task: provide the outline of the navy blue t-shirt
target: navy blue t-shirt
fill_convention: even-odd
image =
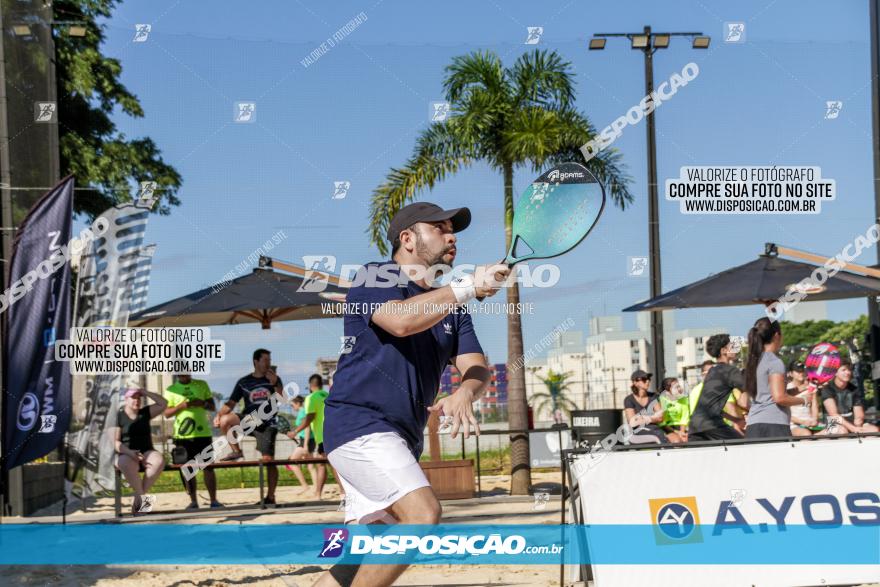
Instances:
[[[395,285],[390,288],[364,285],[352,287],[347,293],[344,333],[349,339],[339,360],[332,387],[325,404],[324,445],[327,453],[356,438],[376,432],[396,432],[403,437],[417,461],[423,449],[423,432],[429,415],[426,409],[434,403],[443,370],[453,357],[471,353],[484,354],[474,331],[470,315],[463,311],[455,311],[429,329],[406,337],[396,337],[371,322],[372,313],[384,302],[405,299],[430,291],[407,279],[405,287],[395,284],[399,269],[391,260],[380,263],[369,263],[363,270],[383,278],[393,273]]]
[[[280,376],[274,387],[266,376],[257,378],[252,374],[248,374],[238,380],[228,401],[233,401],[237,404],[240,400],[244,399],[244,408],[241,414],[242,417],[255,411],[264,403],[268,401],[272,393],[276,393],[279,386],[283,386]]]

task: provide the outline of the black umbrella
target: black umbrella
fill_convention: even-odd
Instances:
[[[817,265],[784,259],[772,254],[763,254],[753,261],[724,271],[629,307],[622,311],[658,311],[684,308],[733,306],[759,303],[770,304],[786,294],[790,288],[805,278],[810,278]],[[863,276],[841,270],[818,287],[813,287],[805,291],[805,300],[812,301],[865,297],[880,294],[880,279]]]
[[[346,291],[338,278],[332,277],[326,282],[316,282],[307,278],[304,271],[302,275],[290,275],[263,268],[257,268],[251,273],[224,284],[218,284],[147,309],[133,316],[129,321],[129,326],[150,327],[175,327],[259,323],[267,330],[273,321],[282,321],[340,317],[334,302],[344,301]]]

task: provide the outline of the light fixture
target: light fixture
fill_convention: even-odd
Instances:
[[[649,38],[648,35],[634,35],[631,37],[632,43],[632,49],[643,49],[648,47],[648,42]]]
[[[710,44],[710,37],[706,36],[698,36],[694,38],[692,47],[695,49],[707,49]]]
[[[12,28],[13,32],[16,36],[31,36],[31,31],[29,25],[23,24],[18,25],[14,25]]]
[[[68,32],[69,36],[76,37],[82,37],[86,36],[87,30],[85,26],[77,25],[73,25],[68,28]]]
[[[668,48],[670,40],[670,35],[666,34],[658,34],[653,36],[653,46],[656,48]]]
[[[595,37],[590,39],[589,46],[589,50],[604,50],[606,43],[606,39],[602,37]]]

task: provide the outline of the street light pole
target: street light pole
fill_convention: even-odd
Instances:
[[[650,266],[650,293],[652,299],[662,294],[661,279],[661,267],[659,221],[659,211],[656,164],[656,140],[654,111],[653,109],[646,115],[648,193],[649,211],[649,244]],[[662,380],[664,376],[665,350],[662,311],[650,312],[651,318],[652,351],[658,380]],[[657,49],[651,48],[651,26],[645,26],[644,31],[649,40],[643,52],[645,65],[645,96],[651,96],[653,92],[653,51]]]
[[[646,115],[648,196],[649,212],[649,269],[651,281],[650,288],[651,299],[661,294],[660,236],[659,229],[659,208],[657,183],[655,112],[652,108]],[[700,32],[653,33],[650,26],[645,26],[641,33],[603,33],[594,35],[588,47],[592,50],[602,50],[605,46],[605,39],[609,37],[625,37],[630,39],[633,49],[642,50],[644,57],[645,87],[645,95],[651,97],[654,91],[653,76],[653,55],[656,50],[668,48],[671,36],[684,36],[693,38],[693,49],[704,49],[709,47],[709,39]],[[651,338],[653,361],[653,370],[659,382],[665,377],[665,352],[662,311],[651,311]]]

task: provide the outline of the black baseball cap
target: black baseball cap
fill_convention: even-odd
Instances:
[[[805,365],[802,361],[796,360],[792,360],[788,366],[788,371],[792,372],[796,372],[805,371]]]
[[[640,369],[633,372],[631,376],[631,382],[641,378],[648,379],[652,378],[652,374],[644,371]]]
[[[459,232],[468,227],[471,221],[471,212],[467,207],[457,208],[446,210],[435,204],[428,202],[417,202],[405,206],[396,213],[390,222],[387,234],[388,240],[393,243],[399,236],[401,232],[418,222],[433,222],[447,220],[452,220],[453,232]]]

